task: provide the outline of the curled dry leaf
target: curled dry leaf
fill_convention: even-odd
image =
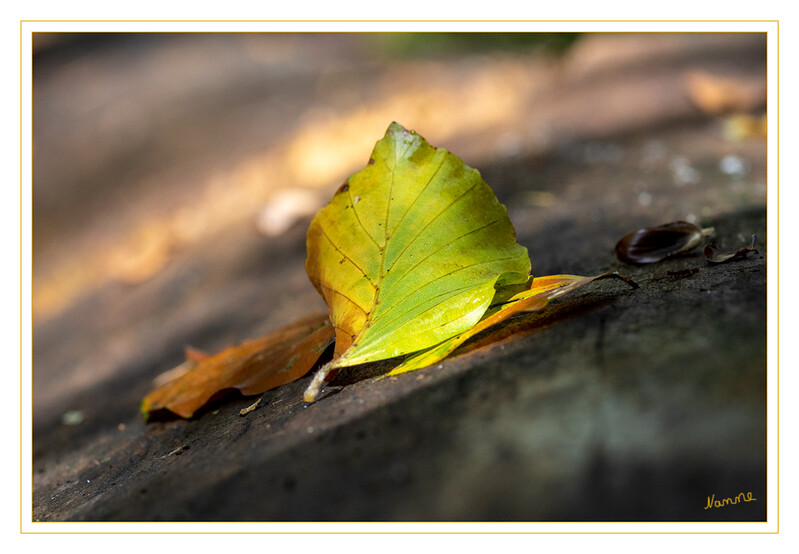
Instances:
[[[719,249],[713,244],[709,244],[704,247],[704,253],[709,263],[723,263],[731,260],[745,257],[750,252],[758,252],[755,247],[757,238],[756,235],[752,235],[751,244],[731,253],[723,254],[719,253]]]
[[[691,223],[683,221],[678,221],[655,227],[645,228],[640,229],[623,237],[616,245],[615,250],[617,258],[623,262],[631,264],[643,264],[659,262],[667,258],[688,252],[699,246],[705,237],[712,236],[715,232],[713,228],[707,228],[703,229]]]
[[[244,395],[259,394],[300,378],[312,368],[324,351],[333,341],[334,333],[326,314],[317,314],[275,331],[263,337],[249,340],[202,359],[191,369],[181,376],[161,386],[146,396],[142,403],[141,410],[146,417],[158,410],[165,409],[185,418],[189,418],[218,392],[228,389],[237,389]]]

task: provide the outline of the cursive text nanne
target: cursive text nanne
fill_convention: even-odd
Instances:
[[[715,499],[715,494],[714,494],[707,498],[707,504],[704,509],[718,508],[742,502],[749,502],[757,500],[757,499],[753,497],[752,492],[742,492],[732,498],[728,497],[719,500]]]

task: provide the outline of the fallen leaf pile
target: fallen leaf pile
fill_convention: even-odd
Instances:
[[[183,375],[157,388],[144,399],[141,410],[146,415],[162,408],[188,418],[220,391],[233,388],[247,395],[259,394],[308,374],[335,337],[334,357],[317,371],[305,393],[304,400],[314,402],[325,381],[332,379],[337,371],[350,366],[405,356],[404,361],[389,374],[398,374],[431,365],[451,354],[463,341],[519,312],[540,310],[551,300],[600,279],[617,278],[637,285],[615,273],[594,276],[558,275],[532,278],[528,251],[516,241],[515,232],[505,209],[477,171],[443,148],[433,148],[419,135],[393,122],[376,146],[365,168],[351,176],[338,190],[329,204],[315,215],[307,233],[306,272],[330,310],[328,315],[308,318],[259,339],[251,340],[197,361],[195,366]]]

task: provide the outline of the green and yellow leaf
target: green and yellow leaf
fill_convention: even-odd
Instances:
[[[415,132],[392,122],[383,139],[377,143],[367,166],[352,176],[312,221],[307,236],[307,274],[328,305],[336,334],[335,358],[318,374],[305,396],[307,401],[313,400],[326,372],[343,367],[400,356],[426,349],[472,328],[480,321],[499,288],[527,282],[531,264],[525,248],[518,244],[506,210],[477,171],[443,148],[433,148]]]

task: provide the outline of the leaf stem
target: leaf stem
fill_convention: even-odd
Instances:
[[[315,374],[311,382],[304,393],[304,401],[309,403],[315,401],[322,387],[327,376],[334,369],[332,361],[322,366]]]

